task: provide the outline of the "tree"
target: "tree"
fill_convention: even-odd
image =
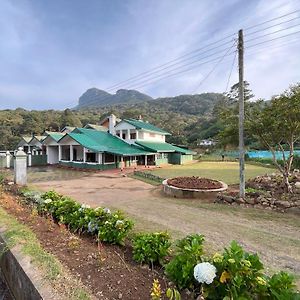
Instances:
[[[66,126],[68,126],[81,127],[82,125],[80,119],[69,109],[65,109],[61,117],[61,124],[62,128]]]
[[[251,108],[249,112],[246,116],[246,123],[245,125],[249,132],[268,148],[271,151],[274,163],[283,176],[284,183],[287,192],[291,193],[292,189],[289,181],[289,177],[294,157],[294,145],[300,138],[300,82],[296,85],[292,86],[281,95],[272,99],[269,105],[265,105],[263,106],[259,103]],[[282,158],[282,164],[279,163],[276,155],[276,151],[280,151]],[[288,154],[284,151],[287,150]]]
[[[215,109],[215,113],[217,113],[223,128],[220,132],[218,136],[219,142],[224,148],[228,145],[238,146],[239,138],[239,130],[238,126],[239,114],[239,87],[238,82],[231,87],[229,92],[225,94],[225,98],[222,102],[218,103],[218,105]],[[244,81],[244,91],[245,111],[247,111],[247,107],[251,106],[250,100],[254,97],[247,81]],[[245,145],[251,142],[247,138]]]

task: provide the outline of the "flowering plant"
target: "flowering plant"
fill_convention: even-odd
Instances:
[[[198,263],[194,268],[194,278],[200,283],[202,283],[211,284],[216,276],[216,267],[208,262]]]
[[[203,294],[206,299],[290,299],[294,299],[293,280],[291,276],[284,272],[274,275],[270,278],[263,273],[263,266],[257,254],[251,254],[243,250],[244,249],[233,240],[229,248],[225,248],[223,254],[216,253],[212,258],[211,261],[214,265],[216,270],[216,275],[213,281],[211,283],[211,277],[208,269],[202,272],[198,270],[197,276],[202,280],[197,280],[203,283],[202,288]]]
[[[165,270],[167,275],[176,285],[180,289],[189,288],[193,288],[195,281],[193,274],[194,269],[195,265],[202,261],[203,249],[204,235],[194,234],[193,235],[189,235],[183,239],[178,241],[176,245],[175,255],[170,262],[166,265]]]
[[[169,253],[169,249],[171,245],[169,233],[165,232],[157,232],[153,233],[140,234],[133,238],[133,259],[137,261],[137,262],[150,264],[152,265],[156,263],[163,264],[165,258]]]

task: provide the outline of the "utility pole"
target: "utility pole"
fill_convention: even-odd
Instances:
[[[239,169],[240,185],[239,194],[241,198],[245,198],[245,160],[244,137],[244,49],[243,32],[242,28],[238,33],[238,52],[239,74]]]

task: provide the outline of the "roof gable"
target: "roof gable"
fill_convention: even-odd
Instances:
[[[100,131],[107,131],[108,129],[107,127],[99,125],[93,124],[87,124],[83,127],[87,129],[92,129]]]
[[[123,122],[126,122],[132,125],[138,129],[140,129],[148,131],[155,132],[165,135],[170,135],[170,133],[151,124],[143,121],[142,120],[130,119],[124,119]]]

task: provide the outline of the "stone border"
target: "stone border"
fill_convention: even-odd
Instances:
[[[217,181],[222,184],[222,188],[204,190],[206,189],[195,189],[181,188],[169,185],[168,183],[168,179],[165,179],[162,184],[163,184],[163,190],[165,194],[175,197],[192,198],[202,198],[205,194],[206,196],[208,195],[213,196],[220,192],[222,192],[228,189],[228,185],[221,181]]]
[[[6,243],[1,235],[3,233],[3,229],[0,228],[0,265],[3,276],[6,283],[14,299],[19,300],[36,300],[45,299],[49,300],[60,299],[56,297],[58,296],[52,288],[42,281],[42,277],[40,271],[35,267],[31,264],[31,260],[28,256],[24,256],[17,247],[11,248],[13,249],[8,249]]]

